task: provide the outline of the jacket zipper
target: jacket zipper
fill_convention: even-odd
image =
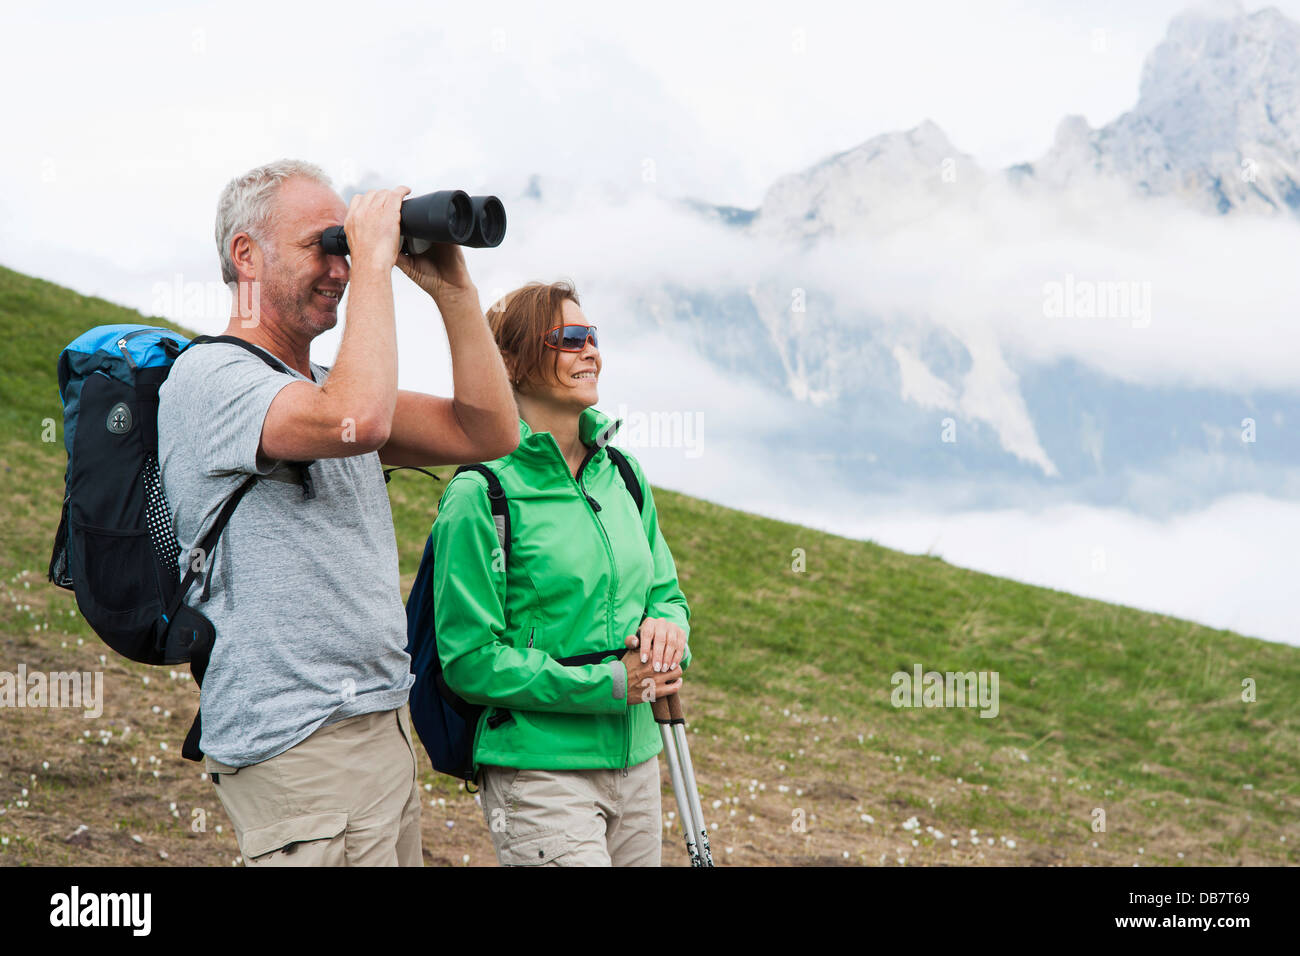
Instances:
[[[611,613],[617,592],[618,581],[617,570],[607,532],[598,514],[601,506],[587,493],[582,477],[586,467],[599,449],[593,447],[580,465],[576,478],[571,475],[571,479],[586,501],[600,533],[606,550],[611,572],[611,581],[607,594],[607,646],[612,648],[614,644]],[[624,763],[621,774],[628,777],[630,758],[630,706],[625,706],[623,717],[624,731]],[[629,695],[632,690],[629,686],[626,691]],[[564,468],[567,474],[567,462]]]

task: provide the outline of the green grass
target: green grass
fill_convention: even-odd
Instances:
[[[716,842],[737,846],[736,861],[877,861],[880,853],[927,862],[973,861],[967,830],[1015,836],[1019,848],[981,847],[996,862],[1295,863],[1300,799],[1300,650],[1164,616],[1026,585],[734,510],[656,487],[661,524],[692,608],[693,665],[686,690],[703,790],[745,810],[725,822]],[[0,268],[0,474],[5,512],[0,540],[0,666],[78,637],[95,644],[68,595],[43,581],[61,500],[65,456],[54,364],[63,345],[93,325],[158,320]],[[927,671],[996,671],[1000,676],[1000,714],[987,720],[971,709],[894,709],[889,677],[918,663]],[[443,486],[406,471],[389,485],[404,584],[410,585]],[[14,805],[6,784],[36,755],[9,752],[0,805]],[[816,819],[805,834],[791,833],[790,813],[802,807]],[[912,814],[944,833],[943,839],[899,827]],[[0,819],[0,832],[23,838],[12,809]],[[1256,680],[1258,702],[1241,701],[1243,678]],[[1106,810],[1106,833],[1090,830],[1094,807]],[[57,442],[42,442],[42,421],[57,421]],[[796,547],[806,553],[806,571],[791,570]],[[91,781],[68,780],[69,792],[90,792]],[[438,780],[438,792],[452,799],[457,789]]]

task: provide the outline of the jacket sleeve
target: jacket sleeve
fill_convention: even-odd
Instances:
[[[689,643],[690,631],[690,608],[679,584],[674,559],[660,529],[653,493],[638,461],[630,455],[624,453],[631,464],[641,485],[644,501],[642,519],[653,561],[652,584],[646,609],[647,617],[667,619],[681,627],[687,638],[687,648],[681,664],[684,671],[689,665],[692,657]]]
[[[470,703],[534,711],[593,714],[626,711],[626,667],[619,661],[569,667],[560,664],[542,650],[511,647],[503,638],[506,624],[504,611],[505,589],[504,556],[499,554],[499,544],[483,481],[467,474],[448,483],[432,532],[434,559],[434,613],[439,655],[447,685]]]

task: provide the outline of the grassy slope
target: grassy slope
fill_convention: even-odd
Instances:
[[[1297,862],[1300,746],[1300,650],[997,578],[730,509],[657,488],[661,520],[693,609],[692,643],[697,657],[686,688],[696,762],[719,859],[730,863],[901,862],[1234,864]],[[104,670],[107,704],[99,721],[68,710],[0,709],[0,863],[231,863],[238,849],[210,785],[177,753],[197,697],[186,675],[109,658],[75,612],[74,598],[43,580],[62,495],[62,423],[54,370],[60,348],[91,325],[143,320],[135,312],[0,268],[0,660],[0,670]],[[1001,714],[989,720],[968,709],[893,709],[889,676],[918,663],[928,670],[998,670]],[[424,838],[427,862],[492,862],[484,823],[470,795],[423,766],[428,793]],[[404,582],[409,587],[441,488],[408,471],[390,485]],[[677,830],[666,832],[665,861],[681,862]],[[1250,676],[1258,684],[1258,703],[1241,702],[1241,681]],[[59,421],[57,442],[40,441],[45,417]],[[794,548],[806,551],[806,572],[790,569]],[[1094,809],[1106,811],[1106,832],[1092,832]]]

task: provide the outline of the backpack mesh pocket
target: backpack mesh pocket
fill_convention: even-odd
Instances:
[[[151,454],[146,459],[142,473],[146,499],[146,515],[149,532],[161,574],[170,587],[165,593],[170,593],[180,582],[178,565],[181,549],[173,526],[171,514],[161,484],[159,464],[156,455]]]

